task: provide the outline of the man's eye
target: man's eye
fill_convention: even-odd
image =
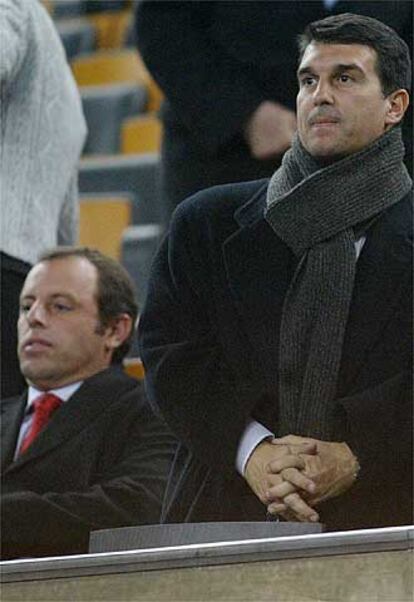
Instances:
[[[53,304],[53,306],[54,310],[60,313],[62,313],[70,311],[72,309],[70,305],[62,303],[57,303],[57,302]]]
[[[21,304],[20,305],[20,312],[22,313],[26,313],[30,310],[31,306],[32,305],[27,303],[23,303]]]
[[[339,75],[339,78],[338,78],[341,83],[347,83],[353,80],[352,79],[348,74],[343,74]]]
[[[315,78],[310,76],[309,76],[307,77],[306,77],[301,80],[301,84],[306,87],[312,86],[315,82]]]

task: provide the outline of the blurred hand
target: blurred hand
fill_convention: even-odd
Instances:
[[[278,514],[288,513],[290,520],[307,522],[311,521],[316,522],[319,518],[317,512],[303,500],[303,492],[310,496],[315,492],[316,486],[311,479],[303,473],[306,463],[303,455],[310,456],[316,452],[316,445],[312,442],[302,442],[298,444],[274,445],[267,441],[262,441],[252,453],[246,465],[245,478],[250,487],[263,504],[267,505],[271,502],[278,502]],[[283,487],[283,500],[274,494],[274,487]],[[283,474],[288,475],[289,481],[284,480]]]
[[[270,101],[263,101],[257,108],[250,118],[245,128],[244,135],[253,157],[260,160],[270,159],[274,157],[279,156],[283,153],[290,147],[293,135],[296,130],[296,116],[293,111],[276,102]]]

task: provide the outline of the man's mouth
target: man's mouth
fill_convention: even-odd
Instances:
[[[338,120],[330,119],[323,119],[319,120],[315,120],[311,122],[311,126],[314,127],[322,127],[336,125],[338,124]]]
[[[312,127],[327,127],[338,124],[340,120],[339,121],[339,117],[332,115],[321,115],[317,116],[318,115],[311,117],[309,120],[309,125]]]
[[[36,337],[37,338],[32,338],[27,340],[23,345],[23,350],[26,352],[31,352],[42,351],[47,348],[49,348],[53,345],[50,342],[45,339]]]

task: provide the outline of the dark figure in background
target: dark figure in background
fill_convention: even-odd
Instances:
[[[408,44],[412,45],[413,3],[409,0],[388,1],[282,0],[273,1],[163,2],[146,0],[138,6],[136,23],[138,47],[152,75],[165,93],[166,100],[162,113],[164,128],[162,159],[164,197],[170,212],[187,196],[212,185],[269,177],[279,165],[284,151],[290,146],[295,127],[295,98],[297,91],[295,72],[297,61],[296,37],[303,31],[307,23],[333,13],[354,12],[377,18],[392,27]],[[407,167],[412,165],[412,121],[410,116],[406,127]]]
[[[137,315],[137,308],[129,276],[119,264],[94,250],[68,247],[45,254],[27,275],[21,295],[18,329],[20,366],[29,386],[21,398],[10,398],[1,402],[1,436],[1,551],[3,559],[27,556],[40,556],[88,552],[89,531],[104,528],[159,522],[165,485],[176,446],[175,440],[164,425],[154,417],[146,402],[141,384],[123,373],[121,363],[129,348]],[[40,416],[38,406],[51,401],[59,406],[35,439],[33,430]],[[43,392],[54,393],[60,401],[53,397],[38,399]]]
[[[408,106],[412,66],[407,46],[393,30],[375,19],[347,13],[312,23],[301,37],[297,105],[298,132],[272,179],[216,187],[200,192],[177,208],[168,234],[155,261],[146,304],[140,323],[141,354],[146,368],[147,392],[152,403],[161,409],[172,428],[199,461],[224,474],[222,493],[208,500],[198,516],[264,520],[266,511],[291,520],[322,521],[330,529],[368,528],[410,523],[413,517],[412,490],[412,181],[403,162],[404,151],[400,125]]]

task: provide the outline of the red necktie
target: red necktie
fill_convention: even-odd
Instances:
[[[61,404],[62,400],[52,393],[44,393],[34,401],[33,406],[34,410],[34,414],[32,422],[24,438],[20,447],[19,454],[24,453],[38,435],[43,429],[53,414]]]

